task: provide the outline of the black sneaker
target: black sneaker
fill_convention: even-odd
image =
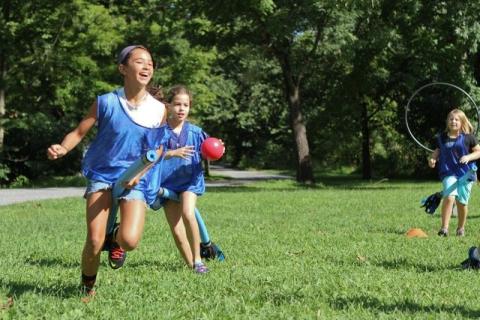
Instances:
[[[471,269],[475,270],[480,269],[480,261],[474,258],[473,257],[473,251],[474,251],[476,247],[474,246],[470,248],[468,254],[468,258],[461,263],[461,268],[464,269]]]
[[[438,235],[438,236],[447,237],[448,235],[448,229],[443,228],[439,230]]]
[[[118,243],[114,242],[110,245],[110,250],[108,251],[109,255],[108,258],[110,267],[113,269],[117,269],[121,268],[124,264],[125,260],[126,260],[127,252],[118,245]]]
[[[200,246],[200,253],[201,257],[207,260],[212,260],[216,258],[220,261],[224,261],[225,259],[224,253],[222,251],[216,244],[210,241],[211,242],[205,243],[207,244],[201,243]]]
[[[123,266],[126,259],[127,253],[123,248],[121,248],[119,244],[114,240],[119,227],[119,223],[116,223],[113,232],[107,236],[107,238],[105,242],[108,249],[108,256],[109,266],[113,269],[118,269]]]

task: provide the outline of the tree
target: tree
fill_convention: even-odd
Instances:
[[[7,1],[2,3],[3,12],[9,11],[7,18],[1,22],[7,32],[2,32],[2,52],[7,66],[6,75],[3,82],[8,90],[5,94],[5,115],[2,123],[5,130],[5,138],[1,164],[7,165],[10,172],[9,177],[0,177],[3,181],[10,180],[21,174],[31,178],[47,174],[61,167],[70,168],[71,173],[77,171],[82,152],[80,147],[66,160],[53,163],[47,161],[45,154],[46,147],[51,143],[58,140],[79,121],[97,94],[113,86],[108,82],[112,74],[113,58],[122,36],[122,21],[111,16],[105,8],[82,0],[70,1],[59,0],[45,3]]]
[[[257,2],[231,1],[227,3],[220,1],[211,1],[207,4],[201,1],[197,1],[197,6],[215,25],[215,40],[221,46],[228,47],[236,43],[247,44],[262,50],[266,57],[274,59],[282,70],[283,84],[283,90],[289,110],[290,123],[297,155],[297,181],[307,183],[314,183],[313,166],[310,151],[302,101],[302,89],[310,68],[315,64],[319,57],[319,48],[326,39],[328,28],[336,24],[342,10],[342,5],[332,1],[278,1],[265,0]]]

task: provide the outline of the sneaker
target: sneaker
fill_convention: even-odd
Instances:
[[[465,236],[465,230],[464,228],[460,228],[456,230],[456,236],[463,237]]]
[[[211,241],[207,243],[201,243],[200,246],[200,254],[201,258],[203,258],[207,260],[211,260],[216,258],[220,261],[224,261],[225,257],[223,251],[219,248],[220,247]]]
[[[111,244],[111,247],[109,251],[109,264],[112,269],[118,269],[122,267],[126,259],[127,254],[125,250],[123,249],[116,242]]]
[[[472,257],[473,250],[477,247],[471,247],[469,250],[468,258],[462,262],[461,263],[461,268],[464,269],[473,269],[475,270],[480,269],[480,261]]]
[[[439,230],[438,235],[439,236],[447,237],[448,235],[448,229],[443,228]]]
[[[112,269],[118,269],[122,267],[123,266],[126,259],[127,254],[125,250],[120,247],[118,243],[114,240],[113,240],[118,230],[119,226],[118,222],[114,227],[114,231],[109,235],[107,237],[106,244],[107,242],[108,251],[109,255],[108,256],[109,264]]]
[[[194,267],[193,267],[195,272],[199,274],[205,274],[209,272],[209,270],[206,265],[201,262],[199,263],[195,263]]]

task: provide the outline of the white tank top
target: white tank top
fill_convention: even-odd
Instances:
[[[130,117],[133,121],[139,125],[150,128],[157,128],[161,125],[161,121],[163,120],[166,110],[164,104],[156,99],[148,93],[146,93],[146,96],[138,106],[134,106],[130,104],[127,100],[125,96],[124,88],[120,88],[118,90],[118,94],[122,106],[125,111]]]

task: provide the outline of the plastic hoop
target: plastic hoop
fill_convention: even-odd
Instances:
[[[453,84],[445,82],[435,82],[424,85],[416,90],[410,97],[405,108],[405,121],[407,130],[414,141],[421,147],[428,151],[433,152],[433,150],[429,148],[424,145],[416,138],[412,132],[408,123],[408,113],[410,106],[411,101],[413,100],[418,93],[426,88],[433,86],[440,85],[451,87],[456,89],[463,93],[468,99],[471,105],[475,108],[477,115],[476,127],[475,132],[475,137],[477,134],[479,129],[480,123],[480,111],[477,105],[474,100],[466,91],[459,87]]]

